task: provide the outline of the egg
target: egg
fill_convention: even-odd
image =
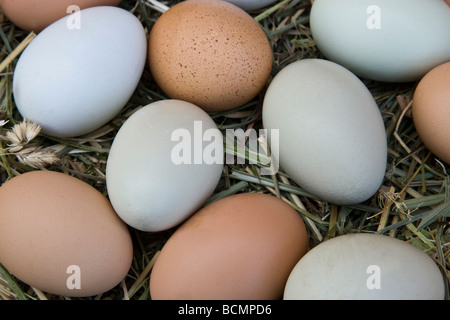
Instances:
[[[448,84],[450,83],[450,61],[434,68],[423,77],[415,89],[413,97],[412,112],[415,127],[420,138],[427,147],[431,151],[447,164],[450,164],[450,146],[447,141],[450,141],[450,88]]]
[[[74,9],[83,9],[95,6],[107,6],[105,5],[116,6],[122,1],[120,0],[41,0],[0,0],[0,6],[5,14],[15,25],[24,30],[29,31],[33,31],[37,33],[41,31],[54,22],[73,12]],[[77,6],[77,8],[71,6]]]
[[[142,231],[151,232],[166,230],[176,226],[197,210],[213,193],[221,176],[224,162],[223,139],[222,134],[214,122],[204,110],[188,102],[173,99],[154,102],[140,109],[127,119],[114,138],[107,161],[106,172],[106,181],[109,198],[118,215],[129,225]]]
[[[443,300],[445,295],[444,280],[438,267],[430,257],[416,247],[404,241],[381,234],[356,233],[339,236],[325,241],[315,247],[299,260],[289,276],[284,292],[284,300]]]
[[[244,105],[258,95],[265,86],[271,73],[272,65],[272,50],[266,35],[261,27],[248,13],[232,4],[224,1],[194,0],[187,0],[173,6],[158,18],[150,33],[148,58],[150,69],[154,79],[165,94],[171,98],[191,102],[209,112],[220,112]]]
[[[59,137],[74,137],[89,133],[105,124],[117,115],[129,100],[137,86],[146,63],[147,47],[147,39],[141,22],[132,14],[126,10],[110,6],[101,6],[81,10],[80,29],[73,28],[69,17],[57,21],[36,36],[21,55],[14,70],[13,83],[13,91],[16,107],[23,117],[40,125],[43,133]]]
[[[274,156],[281,168],[298,184],[320,199],[339,204],[353,204],[363,202],[375,194],[383,181],[387,162],[387,141],[384,124],[380,111],[373,97],[365,85],[352,73],[343,67],[333,62],[320,59],[305,59],[291,63],[279,72],[268,87],[263,103],[262,118],[264,127],[267,131],[270,143],[278,145],[278,151]]]
[[[165,244],[155,262],[150,278],[150,292],[152,300],[268,300],[281,298],[288,275],[299,259],[307,252],[308,244],[307,231],[300,215],[289,205],[282,200],[272,195],[253,193],[242,193],[223,198],[201,209],[177,229]]]
[[[426,72],[438,65],[450,60],[450,7],[442,0],[432,0],[428,1],[418,0],[345,0],[341,1],[327,0],[316,0],[313,4],[310,16],[310,24],[312,35],[318,48],[325,57],[344,66],[360,77],[385,82],[406,82],[419,80]]]
[[[126,277],[132,262],[133,252],[132,241],[127,227],[117,216],[106,197],[90,185],[76,178],[60,172],[44,171],[34,171],[19,175],[9,180],[0,187],[0,263],[17,278],[29,285],[48,293],[72,297],[85,297],[101,294],[115,287]]]
[[[277,0],[225,0],[243,9],[248,11],[262,8],[270,4],[275,2]]]

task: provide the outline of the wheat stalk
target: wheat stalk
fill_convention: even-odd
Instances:
[[[55,154],[55,150],[51,147],[44,148],[36,144],[31,143],[39,134],[41,131],[40,125],[25,119],[25,120],[14,125],[5,135],[1,135],[0,138],[8,143],[6,149],[6,153],[9,155],[15,155],[18,161],[23,164],[32,168],[38,169],[42,169],[50,165],[58,163],[60,161],[59,157]]]

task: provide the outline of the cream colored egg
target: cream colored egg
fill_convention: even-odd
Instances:
[[[403,82],[419,80],[424,74],[436,66],[450,60],[450,7],[442,0],[343,0],[339,1],[331,0],[315,0],[312,7],[310,17],[310,23],[312,35],[322,54],[329,59],[342,65],[361,77],[379,81],[392,82]]]
[[[127,119],[115,137],[109,154],[106,170],[106,179],[109,198],[118,215],[130,226],[143,231],[162,231],[176,226],[196,211],[214,191],[222,174],[224,159],[222,134],[212,119],[200,108],[190,103],[179,100],[161,100],[143,107]]]
[[[275,155],[282,169],[298,184],[321,199],[339,204],[351,204],[365,201],[377,192],[384,178],[387,160],[387,142],[383,120],[375,100],[365,85],[351,72],[339,65],[330,61],[318,59],[304,59],[288,65],[275,76],[266,93],[263,106],[263,122],[272,144],[279,143],[279,154]],[[275,129],[280,133],[272,138]]]
[[[435,262],[425,253],[408,243],[385,235],[360,233],[340,236],[326,241],[311,249],[297,264],[289,276],[284,292],[284,300],[440,300],[444,299],[445,294],[443,277]]]

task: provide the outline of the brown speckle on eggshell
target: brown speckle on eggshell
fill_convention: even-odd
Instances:
[[[272,68],[272,51],[268,40],[263,30],[255,20],[246,12],[234,5],[224,1],[188,0],[174,5],[157,20],[151,31],[149,39],[149,63],[154,79],[165,93],[172,98],[183,100],[193,103],[207,111],[214,112],[228,110],[242,105],[250,101],[263,89],[266,84]]]

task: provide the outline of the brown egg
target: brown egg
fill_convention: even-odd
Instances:
[[[127,274],[131,265],[133,251],[131,238],[127,227],[118,217],[105,197],[93,187],[74,177],[62,173],[46,171],[36,171],[22,174],[11,179],[0,187],[0,262],[15,276],[22,281],[45,292],[66,296],[79,297],[91,296],[106,292],[116,286]]]
[[[415,127],[419,136],[428,149],[443,161],[450,165],[450,67],[450,61],[434,68],[425,75],[421,80],[415,90],[413,98],[412,113]]]
[[[0,0],[0,6],[5,14],[15,25],[24,30],[38,33],[52,23],[67,15],[68,7],[72,5],[75,5],[82,9],[90,7],[108,5],[115,6],[119,4],[122,0],[18,0]]]
[[[183,100],[193,103],[209,112],[218,112],[238,107],[250,101],[263,89],[266,84],[272,68],[272,51],[268,40],[263,30],[255,20],[247,13],[233,4],[223,1],[199,0],[189,0],[178,3],[168,10],[157,20],[150,33],[149,42],[149,63],[151,71],[156,82],[165,93],[172,98]]]
[[[215,299],[236,300],[247,299],[264,300],[281,298],[288,275],[301,257],[307,252],[308,240],[306,228],[301,217],[292,207],[279,198],[265,194],[246,193],[230,196],[217,201],[200,210],[175,231],[162,249],[153,268],[150,279],[150,292],[153,300],[177,300],[181,299],[192,300]]]

